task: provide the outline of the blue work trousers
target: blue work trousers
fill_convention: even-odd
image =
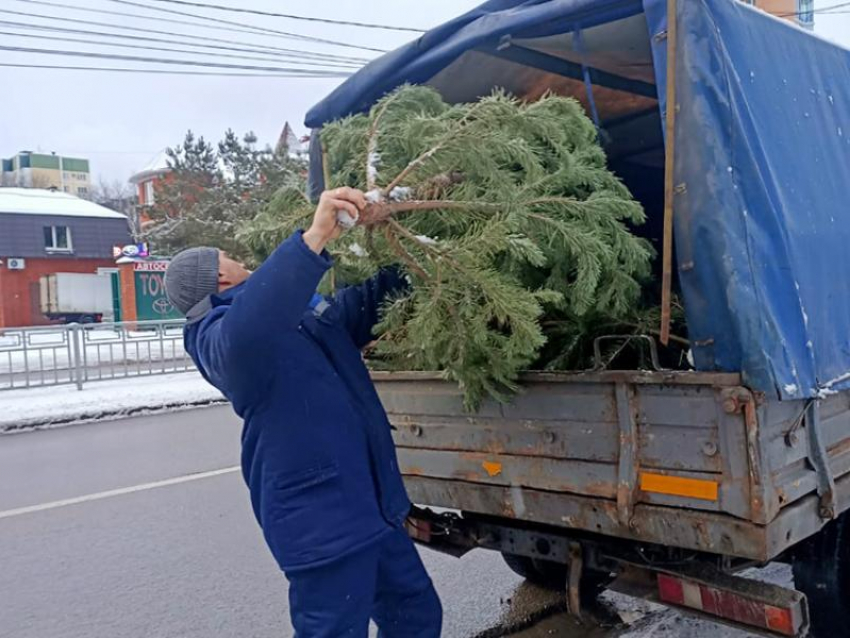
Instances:
[[[414,545],[404,530],[398,528],[367,547],[321,567],[297,571],[287,575],[290,582],[290,612],[296,638],[367,638],[369,619],[373,619],[379,630],[379,638],[439,638],[442,624],[442,608],[436,592]]]

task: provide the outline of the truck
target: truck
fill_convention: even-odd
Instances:
[[[477,413],[465,412],[459,388],[438,372],[375,372],[374,380],[394,429],[400,467],[414,507],[407,525],[415,541],[457,557],[476,547],[501,552],[512,569],[529,579],[562,588],[575,615],[602,589],[611,588],[766,636],[850,636],[850,514],[850,250],[850,52],[796,25],[734,0],[491,0],[366,65],[310,110],[305,122],[312,130],[309,189],[314,196],[324,188],[319,133],[324,122],[369,109],[379,98],[406,82],[435,87],[448,102],[471,102],[499,88],[527,101],[551,92],[577,98],[595,123],[611,167],[643,205],[649,221],[634,230],[656,244],[660,257],[656,275],[683,301],[694,371],[664,370],[653,355],[647,370],[593,370],[568,373],[529,372],[521,378],[523,389],[510,403],[485,402]],[[792,565],[795,589],[760,582],[740,573],[776,560]],[[658,346],[653,334],[639,339],[652,354]]]
[[[41,276],[39,280],[40,308],[43,315],[49,319],[61,322],[87,324],[101,322],[104,317],[113,317],[112,279],[110,273],[54,273]]]

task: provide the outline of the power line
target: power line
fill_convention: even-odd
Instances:
[[[252,25],[244,24],[242,29],[238,27],[243,23],[234,23],[227,27],[171,18],[167,19],[162,17],[116,11],[111,11],[104,9],[97,9],[86,7],[80,7],[70,4],[45,0],[14,0],[18,2],[60,8],[70,9],[75,11],[118,16],[125,18],[130,17],[153,21],[170,23],[228,32],[228,33],[239,32],[253,35],[268,36],[269,34],[265,29]],[[146,8],[152,8],[145,5],[137,5]],[[203,16],[196,16],[201,19],[208,19]],[[36,17],[47,17],[36,14]],[[365,62],[367,58],[360,58]],[[119,25],[106,25],[110,27]],[[161,10],[154,7],[153,10]]]
[[[339,70],[300,69],[293,67],[266,67],[246,65],[235,65],[209,62],[177,60],[164,58],[157,58],[88,52],[59,50],[9,46],[0,46],[0,50],[15,52],[67,56],[138,62],[219,68],[269,72],[297,73],[308,73],[324,77],[346,77],[352,74]]]
[[[231,44],[243,44],[237,41],[177,32],[164,31],[160,30],[118,25],[110,23],[70,18],[58,18],[54,16],[13,11],[5,9],[0,9],[0,13],[4,12],[26,17],[81,24],[107,27],[136,32],[147,33],[199,40],[206,42],[219,42]],[[347,59],[361,61],[369,61],[363,58],[350,58],[333,54],[327,54],[319,52],[288,49],[266,45],[253,45],[266,49],[283,52],[289,52],[298,51],[304,55],[312,55],[319,59],[328,58]],[[132,37],[122,34],[108,34],[102,34],[108,37]],[[28,26],[48,28],[48,25],[33,25]]]
[[[187,50],[147,45],[134,45],[130,44],[93,42],[89,40],[75,38],[61,37],[53,35],[41,35],[0,31],[0,35],[5,35],[15,37],[67,42],[78,43],[94,46],[119,47],[140,50],[161,51],[165,52],[178,53],[215,58],[226,58],[262,61],[268,62],[273,60],[261,57]],[[358,66],[354,63],[345,63],[332,61],[328,62],[313,61],[312,59],[303,60],[296,57],[293,61],[303,65],[311,66],[332,67],[349,69]]]
[[[184,41],[125,34],[118,34],[80,29],[67,28],[21,22],[0,20],[0,24],[9,27],[42,31],[78,34],[117,39],[127,39],[135,41],[145,41],[212,49],[265,54],[271,56],[301,58],[315,60],[326,60],[362,64],[369,61],[365,59],[293,49],[256,45],[258,48],[235,47],[207,44],[200,44]],[[238,41],[197,36],[190,34],[176,34],[172,35],[183,37],[194,38],[209,41],[239,44]],[[154,31],[154,33],[173,34],[170,32]],[[142,29],[146,32],[151,30]]]
[[[28,64],[8,63],[0,63],[0,67],[13,68],[42,69],[62,70],[108,72],[114,72],[140,74],[167,75],[206,76],[213,77],[252,77],[275,78],[308,79],[326,79],[332,76],[316,76],[300,74],[296,75],[272,73],[248,73],[226,72],[211,72],[180,70],[141,69],[110,67],[96,67]]]
[[[778,14],[778,17],[790,17],[797,16],[805,14],[811,14],[822,13],[830,11],[834,9],[850,6],[850,2],[842,2],[837,4],[807,11],[800,11],[790,12],[783,14]]]
[[[249,14],[298,20],[337,25],[365,28],[422,33],[426,30],[416,28],[393,26],[381,24],[347,21],[279,13],[229,6],[218,5],[199,2],[192,2],[184,0],[153,0],[151,1],[204,8],[210,8],[222,11]]]
[[[273,29],[265,27],[260,27],[244,23],[170,9],[155,7],[128,0],[107,0],[107,1],[123,5],[139,7],[164,13],[200,19],[229,26],[248,27],[256,31],[276,35],[341,47],[359,49],[380,52],[385,52],[385,50],[369,47],[344,43],[338,41]],[[35,0],[18,0],[28,2]]]
[[[850,6],[850,2],[842,2],[837,4],[819,8],[812,11],[814,13],[818,13],[830,11],[830,10]]]
[[[0,12],[27,17],[33,17],[51,20],[58,20],[64,22],[70,22],[135,31],[173,35],[177,35],[180,37],[189,37],[206,40],[211,39],[201,36],[191,36],[188,34],[177,34],[137,27],[132,27],[110,23],[106,23],[65,17],[61,18],[54,16],[16,11],[7,9],[0,9]],[[342,44],[328,40],[324,40],[296,34],[288,34],[284,32],[275,32],[275,35],[301,40],[318,42],[351,48],[362,49],[384,53],[385,50],[377,49],[344,43]],[[29,2],[34,0],[17,0],[20,1]],[[258,32],[253,35],[263,35]]]

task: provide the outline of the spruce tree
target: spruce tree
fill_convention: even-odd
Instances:
[[[221,248],[236,258],[242,259],[251,257],[243,243],[236,240],[236,231],[255,218],[280,188],[286,186],[301,186],[305,167],[301,161],[290,157],[286,149],[274,150],[267,146],[258,148],[256,135],[249,132],[241,138],[229,129],[222,140],[216,146],[188,131],[181,145],[167,149],[169,175],[157,188],[155,205],[146,211],[153,223],[146,227],[143,237],[158,254],[169,255],[191,246],[210,245]]]
[[[349,281],[363,277],[386,265],[399,264],[413,285],[386,303],[370,356],[375,366],[409,370],[440,370],[462,386],[468,407],[475,408],[486,394],[503,400],[516,390],[518,372],[533,366],[567,367],[574,363],[568,355],[570,341],[579,344],[599,326],[630,320],[638,309],[642,283],[650,274],[652,247],[629,230],[644,221],[643,209],[608,167],[594,127],[576,100],[550,95],[528,104],[499,92],[470,104],[449,105],[430,87],[404,86],[381,100],[368,112],[327,124],[320,135],[326,161],[326,187],[351,186],[368,192],[371,224],[354,227],[332,247],[336,260],[335,279]],[[299,191],[284,188],[239,236],[261,259],[292,231],[307,225],[314,209]]]

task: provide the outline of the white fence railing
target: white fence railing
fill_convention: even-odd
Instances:
[[[68,384],[74,384],[81,390],[84,383],[101,380],[154,375],[194,370],[195,366],[183,347],[183,320],[147,321],[80,325],[76,324],[4,329],[0,330],[0,390]]]

